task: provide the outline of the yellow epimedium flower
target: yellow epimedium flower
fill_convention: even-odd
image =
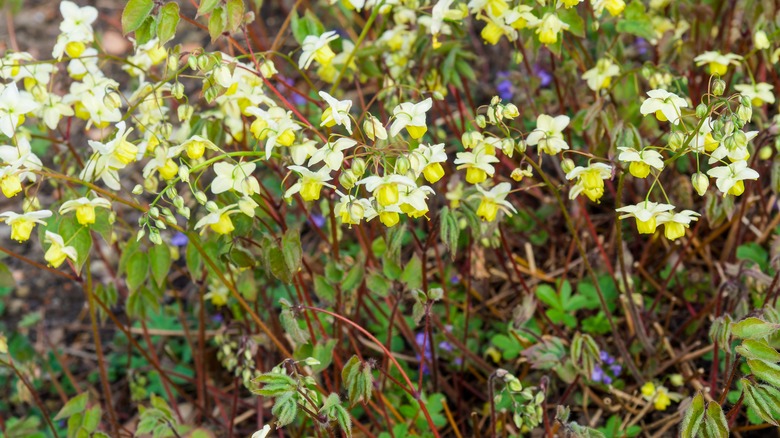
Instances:
[[[201,158],[204,154],[206,149],[214,150],[218,150],[217,146],[212,142],[206,138],[196,135],[194,135],[180,145],[184,150],[189,158],[195,160]]]
[[[161,145],[155,148],[154,158],[150,160],[144,167],[142,173],[143,177],[147,178],[155,171],[159,172],[160,177],[167,181],[177,177],[179,170],[179,166],[174,159],[178,157],[182,150],[182,146],[172,147],[166,147]]]
[[[405,102],[400,104],[393,109],[393,115],[395,119],[389,130],[390,136],[396,136],[401,130],[405,128],[411,137],[415,139],[421,138],[427,130],[426,116],[426,112],[432,108],[432,100],[430,97],[416,104],[409,102]]]
[[[22,191],[22,186],[21,181],[17,173],[17,171],[9,166],[9,167],[0,168],[0,189],[5,197],[10,198]]]
[[[612,177],[612,167],[603,163],[593,163],[587,167],[577,166],[565,175],[568,180],[578,179],[576,183],[569,192],[569,198],[574,199],[582,192],[592,201],[598,203],[604,192],[604,180]]]
[[[641,234],[653,234],[658,226],[657,217],[662,213],[671,211],[675,208],[673,205],[646,201],[633,205],[629,205],[616,209],[617,212],[626,213],[620,216],[620,220],[631,216],[635,218],[638,231]]]
[[[612,78],[620,74],[620,70],[619,66],[615,64],[608,58],[598,59],[595,67],[585,72],[582,77],[586,81],[589,88],[594,91],[609,88]]]
[[[44,241],[50,244],[44,255],[45,260],[52,268],[58,268],[67,258],[76,263],[78,256],[76,249],[72,246],[66,246],[63,238],[61,235],[46,231],[45,234]]]
[[[707,64],[710,74],[719,76],[723,76],[727,73],[729,65],[739,65],[739,63],[743,58],[742,56],[731,53],[726,54],[722,54],[718,51],[707,51],[693,59],[698,67]]]
[[[744,180],[753,180],[758,179],[759,175],[757,171],[749,168],[746,161],[737,161],[725,166],[721,166],[710,169],[707,173],[710,177],[716,178],[716,186],[722,192],[724,197],[729,194],[736,196],[740,196],[745,191]]]
[[[271,107],[266,111],[257,107],[248,107],[243,111],[247,115],[255,116],[256,118],[250,126],[250,130],[256,139],[266,141],[265,147],[266,159],[270,159],[274,148],[277,144],[285,147],[292,146],[296,139],[296,132],[302,128],[291,119],[291,112],[285,110],[279,107]]]
[[[568,116],[562,115],[554,117],[544,114],[540,114],[537,118],[536,129],[529,134],[526,140],[526,144],[530,146],[538,145],[539,151],[552,155],[557,154],[563,150],[569,149],[569,146],[563,138],[563,131],[568,125],[570,120]]]
[[[654,114],[659,121],[669,121],[673,124],[677,124],[681,116],[681,108],[688,108],[688,102],[675,94],[662,89],[655,89],[647,92],[649,98],[644,100],[640,108],[640,113],[643,115]]]
[[[490,13],[479,17],[487,23],[480,33],[484,41],[492,45],[497,44],[501,37],[506,35],[509,40],[513,41],[517,39],[517,32],[515,28],[510,25],[514,21],[523,19],[517,12],[508,11],[500,16],[494,16]],[[512,20],[511,22],[506,21],[507,19]]]
[[[479,185],[475,186],[479,194],[472,195],[471,197],[479,198],[480,202],[478,206],[476,214],[485,221],[490,222],[495,220],[499,211],[502,211],[509,216],[518,212],[515,208],[506,198],[511,190],[511,184],[507,182],[503,182],[493,187],[489,190],[486,190]]]
[[[125,167],[132,162],[136,161],[138,153],[138,147],[127,140],[127,136],[133,131],[133,128],[127,129],[126,123],[123,121],[116,124],[117,131],[113,139],[106,143],[91,140],[88,142],[95,152],[108,158],[108,165],[115,168],[120,169]]]
[[[647,382],[642,386],[641,391],[644,399],[648,401],[652,401],[655,409],[662,411],[667,409],[673,400],[678,400],[681,398],[680,394],[675,393],[671,393],[663,386],[656,387],[652,382]]]
[[[300,193],[301,197],[304,201],[310,201],[319,199],[321,190],[323,186],[334,187],[333,185],[326,182],[332,179],[330,175],[331,170],[326,166],[315,172],[310,170],[306,167],[293,165],[287,168],[300,174],[300,179],[287,190],[284,195],[284,199],[289,199],[296,193]]]
[[[417,150],[423,159],[422,163],[422,174],[427,181],[432,184],[438,181],[444,176],[445,172],[441,164],[447,161],[448,157],[445,151],[445,145],[441,142],[440,144],[430,145],[420,145]]]
[[[219,194],[227,191],[232,190],[247,196],[261,192],[260,191],[259,181],[251,174],[255,171],[256,164],[252,162],[242,162],[234,165],[229,163],[219,162],[214,164],[213,168],[216,175],[211,185],[211,192],[214,194]]]
[[[685,231],[690,225],[692,221],[698,220],[697,216],[700,216],[700,214],[691,210],[684,210],[678,213],[665,212],[658,215],[657,221],[658,225],[664,224],[664,234],[666,238],[673,241],[685,235]]]
[[[38,109],[40,105],[35,101],[30,93],[23,91],[19,91],[15,82],[12,82],[4,86],[0,92],[0,132],[9,138],[13,138],[15,134],[17,127],[23,124],[26,115]]]
[[[221,307],[227,304],[230,296],[229,289],[222,284],[212,284],[208,293],[203,296],[204,299],[208,299],[213,305],[217,307]]]
[[[457,170],[466,168],[466,181],[472,184],[478,184],[484,182],[488,176],[493,176],[495,170],[492,164],[500,160],[494,155],[488,154],[485,149],[484,142],[469,152],[461,152],[457,153],[456,158],[453,163],[457,165]]]
[[[358,142],[350,138],[342,137],[333,142],[330,142],[314,152],[309,160],[308,165],[310,167],[317,163],[324,162],[327,167],[332,170],[339,170],[344,160],[344,151],[355,146]]]
[[[429,210],[427,203],[428,196],[435,194],[434,190],[427,186],[402,186],[400,196],[399,203],[401,211],[413,218],[418,218],[426,215]]]
[[[327,31],[320,36],[310,35],[306,36],[302,44],[302,52],[298,63],[299,69],[308,69],[311,63],[315,60],[321,65],[328,65],[336,55],[329,46],[329,42],[333,41],[339,38],[338,34],[334,31]]]
[[[618,147],[619,152],[618,160],[629,163],[629,171],[635,178],[646,178],[650,173],[651,167],[659,171],[663,170],[664,166],[663,158],[661,154],[653,149],[647,148],[640,151],[629,147]]]
[[[450,7],[455,0],[439,0],[433,7],[431,13],[431,19],[429,29],[433,37],[433,48],[435,49],[439,48],[442,44],[438,41],[438,37],[445,27],[444,20],[455,21],[460,21],[468,15],[468,11],[462,8],[456,9],[450,9]]]
[[[66,214],[75,210],[78,223],[82,225],[87,225],[94,224],[96,220],[95,208],[102,208],[111,209],[111,203],[109,200],[99,197],[91,199],[84,197],[77,199],[64,202],[59,210],[59,214]]]
[[[199,220],[195,225],[194,229],[198,229],[203,228],[208,225],[212,230],[219,234],[230,234],[235,228],[230,216],[231,215],[241,211],[235,203],[219,209],[216,204],[210,201],[209,201],[205,207],[211,212]]]
[[[569,29],[569,25],[559,19],[557,15],[553,12],[547,12],[541,20],[536,20],[528,25],[536,27],[536,33],[538,36],[540,43],[548,45],[557,43],[558,39],[558,34],[565,30]]]
[[[27,241],[30,237],[32,231],[36,224],[45,224],[44,219],[52,216],[52,212],[48,210],[39,210],[18,214],[14,212],[8,212],[0,213],[0,221],[3,221],[11,227],[11,239],[21,242]]]
[[[340,196],[340,200],[335,206],[336,215],[340,218],[342,224],[354,225],[359,224],[364,217],[375,217],[376,212],[370,204],[372,204],[366,199],[358,199],[351,195],[345,195],[337,192]]]
[[[625,9],[626,5],[625,0],[595,0],[594,3],[594,9],[596,16],[600,16],[605,8],[608,11],[610,15],[614,17],[620,14]]]
[[[416,185],[412,179],[408,177],[396,174],[388,174],[382,177],[373,175],[362,179],[355,184],[360,185],[365,185],[367,191],[372,193],[380,206],[385,207],[399,203],[399,186],[415,187]]]
[[[754,139],[758,135],[758,131],[750,131],[748,132],[736,131],[724,139],[724,141],[717,143],[717,147],[711,152],[708,164],[715,164],[727,158],[733,162],[746,161],[750,156],[748,148],[748,143]]]
[[[509,3],[505,0],[470,0],[468,4],[468,9],[474,14],[475,14],[481,11],[497,16],[504,14],[509,8]]]
[[[321,122],[320,126],[324,126],[331,127],[337,125],[343,125],[350,135],[352,134],[351,123],[349,112],[353,103],[351,100],[347,100],[339,101],[329,94],[321,90],[318,94],[328,103],[329,107],[325,109],[321,117]]]
[[[775,97],[772,91],[774,86],[767,83],[744,84],[738,84],[733,87],[741,94],[751,99],[751,103],[756,107],[762,106],[766,103],[771,104],[775,104]]]
[[[395,204],[384,207],[380,206],[377,207],[376,212],[382,224],[389,228],[397,225],[400,221],[400,214],[403,212],[398,204]]]

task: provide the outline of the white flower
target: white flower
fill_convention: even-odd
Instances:
[[[117,131],[113,139],[106,143],[89,140],[88,142],[95,152],[103,156],[107,157],[109,166],[119,169],[123,168],[132,162],[136,160],[138,152],[137,146],[127,140],[128,135],[135,129],[126,129],[126,123],[123,121],[116,124]]]
[[[537,119],[537,125],[535,130],[528,135],[526,142],[529,146],[538,145],[540,152],[544,152],[550,155],[555,155],[563,150],[570,149],[563,137],[562,131],[568,126],[570,120],[568,116],[560,115],[554,118],[548,115],[540,114]]]
[[[212,202],[207,203],[207,208],[210,212],[195,224],[194,229],[199,229],[204,227],[207,225],[214,231],[220,234],[228,234],[235,229],[231,219],[230,220],[230,215],[241,211],[235,204],[229,205],[220,209]]]
[[[45,243],[49,243],[50,245],[45,254],[44,258],[52,267],[57,268],[67,259],[76,262],[78,258],[77,250],[72,246],[66,246],[63,238],[61,235],[53,233],[47,230],[45,232],[44,239]]]
[[[658,226],[659,225],[663,224],[665,237],[670,240],[674,240],[685,235],[685,231],[689,226],[692,221],[698,220],[697,216],[700,216],[700,214],[691,210],[685,210],[679,213],[665,212],[658,214],[657,219]]]
[[[661,121],[669,121],[674,124],[678,123],[681,116],[680,108],[688,107],[688,102],[675,94],[661,89],[647,91],[649,97],[643,102],[640,108],[640,113],[643,115],[654,113],[657,119]]]
[[[18,174],[21,179],[25,179],[32,181],[36,181],[36,175],[33,171],[42,169],[42,163],[39,157],[33,153],[28,139],[19,135],[17,138],[17,146],[7,145],[0,146],[0,160],[12,166],[24,170]]]
[[[707,51],[693,59],[695,60],[697,66],[701,66],[707,63],[711,74],[721,76],[726,74],[729,65],[739,65],[739,61],[743,60],[742,56],[730,53],[724,55],[717,51]]]
[[[333,142],[329,142],[321,148],[314,152],[309,160],[308,165],[309,167],[320,162],[324,161],[327,166],[332,170],[339,170],[344,160],[344,156],[343,151],[356,145],[358,142],[350,138],[343,137]]]
[[[290,147],[290,154],[293,161],[296,165],[303,165],[306,160],[314,153],[317,151],[316,144],[314,140],[308,139],[300,143],[294,144]]]
[[[617,147],[621,152],[617,158],[621,161],[629,163],[629,172],[635,177],[640,178],[644,178],[649,175],[651,167],[661,171],[664,167],[663,157],[660,153],[652,149],[648,148],[638,151],[635,149],[627,147]]]
[[[580,193],[584,193],[592,201],[598,203],[604,192],[604,180],[612,177],[612,167],[604,163],[593,163],[587,167],[577,166],[565,175],[567,179],[571,180],[577,178],[577,182],[570,191],[569,196],[570,199],[575,199]]]
[[[68,1],[62,1],[60,4],[60,11],[63,17],[63,21],[60,24],[59,28],[62,33],[70,36],[75,39],[86,40],[91,40],[93,34],[92,23],[97,19],[98,15],[97,9],[91,6],[80,7],[75,3]]]
[[[82,225],[88,225],[96,222],[95,208],[102,208],[111,209],[111,202],[108,200],[100,197],[96,197],[92,199],[86,197],[82,197],[77,199],[64,202],[59,210],[59,214],[65,214],[75,210],[78,223]]]
[[[393,109],[393,114],[395,119],[389,131],[391,136],[396,136],[405,127],[409,133],[413,138],[418,139],[427,131],[426,116],[426,112],[432,108],[432,100],[430,97],[416,104],[409,102],[405,102],[400,104]]]
[[[478,197],[481,199],[476,215],[489,222],[494,221],[499,210],[503,211],[510,216],[517,211],[513,205],[505,199],[511,190],[511,183],[504,182],[495,186],[488,191],[484,189],[479,185],[475,185],[480,195],[472,195],[471,198]]]
[[[6,222],[11,228],[11,239],[15,240],[19,242],[23,242],[29,239],[35,224],[45,224],[44,219],[52,216],[52,212],[48,210],[41,210],[37,211],[31,211],[20,214],[13,212],[6,212],[0,213],[0,221]]]
[[[674,210],[674,205],[645,201],[634,205],[630,205],[616,209],[617,212],[626,213],[625,215],[621,215],[620,219],[631,217],[635,218],[638,231],[641,234],[650,234],[654,233],[657,227],[657,217],[662,213]]]
[[[472,152],[461,152],[456,154],[456,158],[453,163],[457,165],[458,170],[465,168],[467,170],[466,181],[472,184],[477,184],[483,182],[489,176],[493,176],[495,170],[492,164],[500,160],[494,155],[487,153],[485,143],[483,142],[474,148]]]
[[[775,97],[772,91],[774,87],[771,84],[763,83],[747,84],[739,84],[734,87],[739,93],[749,98],[754,106],[762,106],[764,103],[775,104]]]
[[[758,179],[759,175],[756,171],[748,167],[746,161],[737,161],[725,166],[721,166],[710,169],[706,174],[716,179],[716,186],[724,195],[731,194],[738,196],[742,194],[745,189],[743,181],[749,179],[754,180]]]
[[[323,186],[334,187],[333,185],[326,182],[332,179],[330,175],[331,169],[325,166],[314,172],[305,167],[294,165],[287,168],[300,174],[300,179],[287,190],[284,195],[284,199],[289,199],[293,195],[297,193],[301,193],[301,198],[305,201],[317,200],[320,196],[320,191]]]
[[[33,100],[32,96],[26,92],[19,92],[16,83],[12,82],[4,87],[0,93],[0,131],[6,136],[10,138],[14,136],[16,129],[20,124],[20,120],[23,120],[23,116],[30,113],[38,108],[39,104]]]
[[[412,218],[417,218],[425,215],[429,210],[427,204],[427,199],[429,195],[435,194],[434,190],[428,186],[413,186],[405,185],[400,192],[400,197],[398,203],[402,211]]]
[[[269,435],[270,431],[270,425],[266,424],[263,428],[255,432],[251,437],[252,438],[265,438]]]
[[[256,164],[251,162],[242,162],[235,165],[223,162],[218,162],[213,165],[216,176],[212,183],[211,188],[212,193],[219,194],[232,189],[244,195],[249,196],[260,192],[259,183],[252,174],[256,168]]]
[[[322,120],[320,126],[324,126],[343,125],[350,134],[352,134],[351,123],[351,119],[349,113],[351,107],[353,103],[351,100],[347,100],[339,101],[329,94],[321,90],[318,94],[327,102],[329,106],[322,115]]]
[[[336,31],[328,31],[319,36],[311,35],[306,36],[302,45],[302,51],[298,65],[300,69],[308,69],[311,63],[315,60],[322,65],[326,65],[330,63],[335,56],[334,52],[329,47],[329,42],[338,39],[339,37]]]
[[[620,67],[607,58],[597,60],[596,66],[584,73],[582,78],[586,80],[588,86],[591,90],[596,91],[609,87],[611,83],[611,78],[620,74]]]
[[[708,161],[709,164],[714,164],[722,160],[727,157],[733,162],[748,160],[747,159],[750,155],[747,146],[747,144],[757,136],[758,131],[750,131],[744,133],[744,137],[745,141],[743,145],[738,144],[732,149],[730,149],[726,146],[727,142],[718,143],[716,149],[712,152]]]

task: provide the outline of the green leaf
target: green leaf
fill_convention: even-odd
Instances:
[[[168,246],[164,245],[153,245],[149,251],[149,262],[150,264],[152,277],[156,283],[158,287],[162,287],[166,280],[172,264],[172,260]]]
[[[365,267],[362,262],[358,262],[349,270],[347,274],[344,278],[341,284],[342,290],[346,292],[352,291],[359,287],[362,282],[364,278],[365,272]]]
[[[280,427],[286,426],[294,421],[297,415],[298,405],[298,394],[294,392],[289,392],[277,397],[271,413],[277,418],[277,426]]]
[[[135,38],[138,45],[146,44],[153,39],[156,33],[156,29],[155,20],[153,16],[148,16],[141,25],[135,31]]]
[[[386,297],[390,291],[391,285],[390,283],[384,276],[377,272],[371,272],[366,280],[366,285],[369,290],[375,293],[381,297]]]
[[[585,25],[584,21],[577,10],[577,8],[571,8],[569,9],[563,8],[556,11],[560,20],[569,25],[568,31],[574,35],[581,38],[585,37]]]
[[[442,241],[447,247],[450,252],[451,258],[454,260],[456,253],[460,230],[457,219],[452,211],[450,211],[448,207],[444,207],[440,213],[440,232]]]
[[[157,27],[156,31],[159,39],[159,44],[163,45],[174,37],[176,32],[180,17],[179,16],[179,7],[177,3],[172,1],[165,4],[160,9],[157,19]]]
[[[539,300],[546,304],[554,309],[562,310],[562,304],[559,297],[557,293],[553,287],[547,284],[540,284],[536,290],[536,295]]]
[[[382,261],[383,267],[383,272],[387,279],[392,280],[398,280],[402,273],[401,267],[396,263],[394,259],[390,257],[383,257]]]
[[[152,11],[154,7],[154,0],[129,0],[124,9],[121,18],[121,23],[123,31],[125,35],[136,30],[141,26]]]
[[[404,283],[405,283],[408,289],[417,289],[422,287],[422,264],[420,258],[415,254],[405,267],[399,279]]]
[[[152,291],[146,287],[142,287],[131,293],[128,298],[125,307],[127,315],[133,318],[138,318],[145,319],[150,312],[158,312],[160,307],[159,297]]]
[[[88,227],[79,224],[74,216],[64,217],[59,226],[58,233],[62,236],[64,241],[75,248],[78,256],[76,263],[76,268],[80,271],[89,256],[92,245],[92,238]]]
[[[227,29],[230,33],[237,31],[243,22],[244,14],[244,4],[243,0],[228,0],[226,8],[227,12]]]
[[[748,359],[747,364],[751,371],[757,378],[777,387],[780,386],[780,365],[775,364],[753,359]]]
[[[353,406],[362,400],[364,402],[370,401],[373,385],[373,375],[370,367],[367,363],[363,363],[355,354],[350,359],[344,366],[342,370],[342,379],[347,389],[350,405]]]
[[[0,262],[0,288],[13,288],[17,285],[10,270],[6,264]]]
[[[759,265],[762,271],[767,272],[768,270],[769,255],[766,249],[765,249],[759,244],[755,242],[749,242],[738,246],[736,253],[737,260],[747,260],[752,261]]]
[[[680,431],[681,438],[693,438],[697,436],[704,415],[705,409],[704,400],[702,394],[698,392],[685,412]]]
[[[203,261],[202,256],[195,245],[190,241],[187,245],[185,250],[185,254],[186,264],[191,276],[193,280],[200,281],[202,272],[203,265]],[[187,236],[191,239],[193,236]]]
[[[149,259],[146,254],[140,252],[136,252],[129,257],[127,264],[127,276],[126,280],[128,288],[131,292],[137,290],[140,285],[143,284],[147,277],[148,273]]]
[[[201,0],[197,12],[197,17],[202,15],[207,14],[213,10],[218,4],[220,0]]]
[[[744,357],[750,359],[758,359],[766,362],[775,363],[780,362],[780,354],[764,340],[753,340],[747,339],[742,342],[742,344],[736,347],[735,351]]]
[[[761,339],[777,332],[780,327],[780,324],[772,324],[755,317],[749,317],[731,325],[731,333],[738,338],[745,339]]]
[[[225,30],[226,24],[225,10],[221,7],[218,7],[212,12],[208,22],[208,29],[212,44]]]
[[[77,413],[81,413],[85,410],[88,399],[88,393],[85,392],[71,399],[65,404],[54,418],[54,421],[56,421],[71,417],[72,416]]]
[[[647,39],[653,39],[656,35],[650,18],[646,13],[644,5],[638,0],[634,0],[628,5],[624,11],[623,18],[618,21],[616,28],[617,32],[632,34]]]
[[[101,419],[102,413],[101,409],[99,405],[96,405],[89,409],[84,412],[84,417],[82,423],[82,428],[91,433],[95,431],[99,425]]]
[[[326,278],[320,275],[316,275],[314,281],[314,290],[317,297],[327,303],[331,303],[335,302],[336,292],[335,288],[327,282]]]
[[[773,400],[772,394],[766,391],[762,391],[760,387],[765,385],[756,386],[746,378],[740,380],[743,391],[745,405],[751,408],[762,420],[775,425],[779,425],[774,415],[778,408],[777,402],[780,402],[780,400]]]
[[[284,257],[284,260],[290,273],[293,275],[299,271],[302,261],[302,251],[299,231],[296,229],[288,229],[282,237],[282,249]]]
[[[708,437],[724,438],[728,438],[729,434],[728,423],[720,405],[715,402],[710,402],[707,404],[704,423],[704,428]]]

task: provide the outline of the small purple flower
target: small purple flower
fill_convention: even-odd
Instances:
[[[461,280],[460,281],[460,277],[456,274],[455,274],[451,276],[450,281],[453,284],[459,284]]]
[[[540,87],[547,87],[551,84],[553,79],[552,75],[543,68],[537,64],[534,68],[534,72],[536,76],[540,79]]]
[[[614,362],[614,358],[610,356],[607,352],[602,350],[601,352],[600,350],[600,359],[608,365],[612,364]]]
[[[620,375],[622,371],[622,366],[619,364],[613,364],[610,366],[610,370],[611,370],[613,375],[616,377]]]
[[[216,323],[221,323],[225,320],[224,319],[222,315],[223,314],[217,313],[211,316],[211,320]]]
[[[454,348],[453,347],[450,343],[446,341],[443,341],[439,343],[439,349],[444,350],[442,351],[452,352]]]
[[[636,37],[634,45],[638,54],[643,55],[647,53],[649,46],[648,42],[643,38],[639,37]]]
[[[310,223],[318,228],[322,228],[325,224],[325,220],[324,216],[321,215],[316,213],[312,213],[311,215],[311,219]]]
[[[600,382],[604,379],[605,374],[602,368],[598,365],[596,365],[593,370],[591,375],[591,379],[595,382]]]
[[[291,78],[289,78],[279,75],[276,77],[278,77],[285,86],[283,87],[286,91],[287,96],[291,99],[293,103],[299,106],[306,104],[306,99],[300,94],[292,90],[296,82]]]
[[[185,233],[180,232],[178,232],[172,236],[171,240],[171,244],[177,247],[181,247],[186,246],[188,242],[188,238]]]
[[[511,100],[514,95],[514,91],[512,83],[508,78],[509,73],[504,71],[498,72],[497,76],[500,80],[496,88],[499,97],[504,100]]]

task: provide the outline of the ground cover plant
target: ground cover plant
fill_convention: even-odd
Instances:
[[[5,0],[0,82],[0,252],[0,433],[3,437],[238,436],[492,437],[523,436],[624,437],[769,436],[780,423],[780,244],[777,200],[780,178],[777,101],[780,14],[774,1],[474,0],[217,0],[97,2]],[[35,27],[43,16],[58,25]]]

